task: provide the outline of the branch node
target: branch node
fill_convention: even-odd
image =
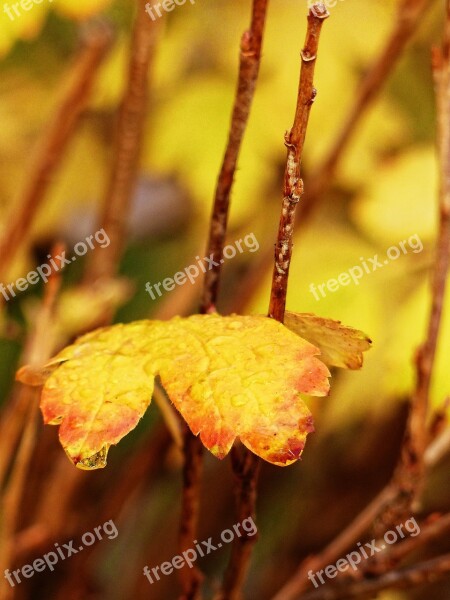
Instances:
[[[316,54],[311,54],[308,49],[303,49],[300,54],[303,61],[304,62],[310,62],[316,60],[317,56]]]
[[[324,3],[322,2],[318,2],[311,6],[308,17],[315,17],[319,19],[327,19],[330,15]]]

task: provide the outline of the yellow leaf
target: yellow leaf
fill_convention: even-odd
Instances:
[[[41,405],[45,423],[60,424],[59,437],[68,456],[80,468],[97,468],[105,466],[109,446],[117,443],[135,427],[150,403],[155,376],[159,375],[168,395],[195,435],[199,435],[205,446],[219,458],[225,457],[237,437],[253,452],[273,464],[286,465],[296,461],[302,453],[307,434],[313,430],[312,417],[300,394],[323,396],[329,391],[329,370],[316,356],[319,350],[274,320],[260,316],[236,316],[224,317],[214,314],[183,318],[177,317],[169,321],[142,321],[100,329],[84,336],[63,351],[45,367],[42,375],[26,366],[17,375],[19,380],[32,385],[39,384],[52,371],[44,386]]]
[[[284,323],[287,328],[316,346],[321,350],[320,358],[326,365],[331,366],[352,369],[361,369],[363,362],[363,352],[369,349],[372,341],[362,332],[343,325],[338,321],[317,316],[311,313],[300,313],[286,312]]]

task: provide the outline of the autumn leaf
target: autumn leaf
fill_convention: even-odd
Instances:
[[[298,459],[302,452],[307,434],[313,430],[312,417],[300,394],[323,396],[329,391],[328,369],[317,357],[318,349],[274,320],[260,316],[236,316],[224,317],[214,314],[172,319],[168,321],[140,321],[124,325],[120,324],[92,332],[65,349],[41,369],[25,367],[18,372],[17,379],[31,385],[44,385],[41,407],[46,424],[60,425],[59,436],[67,455],[80,468],[97,468],[105,466],[108,449],[134,428],[146,410],[152,397],[154,378],[158,375],[172,402],[182,415],[195,435],[199,435],[205,446],[219,458],[225,457],[237,437],[255,454],[276,465],[287,465]]]
[[[295,313],[287,311],[285,315],[284,323],[286,327],[320,349],[320,358],[327,366],[354,369],[360,369],[363,363],[363,353],[371,347],[371,340],[361,331],[342,325],[340,321],[320,317],[311,313]]]

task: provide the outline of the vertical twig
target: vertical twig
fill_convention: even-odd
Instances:
[[[226,236],[231,193],[238,159],[249,116],[259,72],[263,34],[267,10],[268,0],[253,0],[251,27],[242,35],[238,83],[228,141],[216,188],[214,203],[211,217],[207,256],[212,255],[218,266],[206,272],[200,309],[201,314],[214,311],[216,306],[221,270],[221,259]],[[202,466],[202,444],[186,427],[184,438],[184,467],[183,482],[182,519],[180,531],[180,545],[183,550],[191,544],[196,535],[198,519]],[[189,573],[180,573],[183,587],[184,599],[195,598],[199,591],[202,575],[196,568]]]
[[[334,174],[363,118],[379,95],[386,81],[391,74],[404,50],[424,16],[427,9],[433,5],[432,0],[400,0],[396,22],[381,52],[370,67],[354,94],[354,102],[324,158],[308,177],[308,186],[301,202],[298,207],[299,227],[303,226],[313,209],[318,207],[321,200],[333,182]],[[230,307],[229,311],[240,313],[244,310],[266,273],[269,266],[273,261],[273,253],[270,249],[260,254],[259,260],[255,262],[242,284],[238,288]]]
[[[299,210],[301,218],[305,217],[321,199],[330,187],[337,168],[359,124],[372,105],[397,64],[406,46],[411,39],[426,12],[433,4],[432,0],[400,0],[396,20],[391,34],[381,52],[367,72],[356,93],[352,105],[346,114],[346,117],[331,146],[324,159],[310,175],[310,184]]]
[[[201,487],[203,468],[203,447],[200,440],[192,434],[189,428],[183,421],[182,425],[184,430],[183,441],[183,455],[184,459],[183,470],[183,484],[181,514],[179,538],[180,553],[191,547],[197,535],[198,524],[199,520]],[[180,581],[182,585],[182,594],[179,600],[196,600],[201,597],[200,587],[203,580],[203,575],[198,567],[189,568],[186,564],[179,572]]]
[[[287,148],[287,161],[284,179],[284,195],[278,233],[277,242],[275,246],[275,259],[269,312],[269,316],[283,323],[290,264],[292,252],[292,241],[294,229],[296,207],[303,193],[303,182],[300,175],[301,161],[310,111],[316,95],[316,91],[313,85],[313,81],[321,29],[324,21],[329,15],[323,3],[318,1],[309,11],[307,32],[305,46],[301,53],[302,62],[296,112],[292,129],[285,135],[285,144]]]
[[[433,71],[435,83],[437,110],[437,145],[441,176],[439,199],[439,229],[433,273],[432,300],[426,339],[418,349],[416,357],[416,386],[412,399],[411,408],[402,455],[402,460],[396,473],[399,486],[413,501],[420,492],[425,468],[425,452],[429,442],[428,428],[429,396],[441,323],[450,258],[450,0],[447,0],[447,17],[442,49],[435,49],[433,55]]]
[[[414,402],[416,408],[411,423],[411,433],[418,451],[423,456],[427,443],[426,430],[426,420],[431,380],[441,321],[449,266],[450,250],[450,2],[447,0],[447,17],[444,43],[441,51],[437,50],[434,53],[433,69],[436,89],[438,136],[437,143],[441,174],[439,212],[440,210],[440,224],[436,252],[433,281],[432,304],[428,327],[427,339],[419,350],[417,358],[417,387]]]
[[[251,517],[255,523],[256,516],[257,483],[261,465],[260,459],[244,447],[238,447],[234,446],[231,451],[232,467],[236,482],[235,490],[237,507],[237,519],[239,523]],[[222,588],[214,600],[240,600],[241,592],[249,566],[253,548],[258,538],[257,534],[252,535],[242,532],[241,537],[236,537],[233,543],[230,559],[225,573]]]
[[[206,272],[201,308],[202,313],[214,311],[217,299],[220,278],[222,253],[225,242],[230,204],[230,199],[237,163],[251,108],[259,72],[263,37],[267,11],[268,0],[253,0],[251,27],[244,33],[241,40],[240,61],[238,83],[229,136],[227,146],[216,188],[214,204],[211,219],[207,255],[212,256],[217,265]]]
[[[253,0],[250,29],[245,31],[241,39],[240,61],[237,90],[233,110],[230,131],[226,150],[217,184],[210,228],[207,255],[212,256],[217,265],[206,273],[200,312],[210,312],[215,310],[219,287],[223,248],[225,243],[232,188],[238,159],[250,112],[260,68],[263,38],[269,0]],[[256,487],[260,464],[259,459],[245,448],[231,450],[233,472],[235,476],[237,512],[238,518],[242,520],[250,516],[255,517]],[[252,548],[256,540],[248,536],[234,540],[231,557],[225,573],[222,589],[217,597],[224,599],[238,598],[249,565]]]
[[[101,278],[112,278],[117,272],[125,243],[127,231],[127,220],[135,185],[142,143],[147,104],[150,68],[152,63],[160,26],[158,21],[153,21],[145,11],[145,0],[137,0],[137,13],[133,31],[128,72],[128,80],[120,111],[114,155],[110,176],[104,199],[102,215],[99,226],[104,228],[112,242],[100,253],[92,253],[85,276],[85,282],[91,282]]]
[[[97,71],[112,41],[112,33],[106,25],[102,23],[90,25],[83,40],[83,45],[69,76],[70,84],[65,91],[61,101],[51,121],[47,126],[37,146],[30,172],[25,179],[25,187],[13,212],[7,228],[0,243],[0,280],[5,277],[24,239],[26,239],[34,218],[42,203],[52,178],[76,129],[87,103]]]
[[[329,16],[323,3],[318,2],[309,10],[307,34],[305,46],[302,52],[302,64],[294,126],[285,138],[288,154],[284,185],[284,198],[275,255],[275,266],[269,316],[283,322],[290,260],[292,249],[292,238],[296,205],[300,199],[303,189],[303,185],[300,176],[300,166],[310,109],[316,93],[313,84],[313,78],[320,33],[324,19]],[[233,470],[238,483],[236,491],[239,518],[244,519],[255,514],[256,495],[256,487],[261,461],[246,449],[242,448],[242,454],[238,456],[238,449],[233,447]],[[252,548],[256,540],[247,536],[234,541],[230,562],[227,568],[222,589],[218,596],[218,600],[237,600],[241,594],[241,588],[249,566]]]

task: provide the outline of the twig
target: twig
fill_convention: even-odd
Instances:
[[[380,513],[382,508],[391,504],[398,495],[398,488],[391,483],[385,486],[366,508],[321,552],[303,561],[297,571],[271,600],[293,600],[305,590],[309,584],[308,575],[310,569],[314,572],[324,569],[327,565],[332,564],[340,557],[344,556],[347,551],[368,531]],[[440,454],[436,453],[428,458],[427,467],[432,468],[440,458]],[[446,527],[446,521],[444,521],[443,527]]]
[[[78,521],[75,528],[68,534],[67,529],[64,537],[80,535],[88,529],[92,530],[97,523],[113,519],[119,528],[122,522],[127,522],[127,517],[136,509],[136,505],[146,490],[154,490],[154,481],[163,469],[164,458],[172,445],[172,438],[165,427],[158,427],[152,430],[152,435],[143,441],[127,462],[122,465],[120,471],[99,499],[99,510],[93,513],[83,513],[83,518]],[[92,564],[93,556],[96,552],[95,546],[85,547],[83,553],[75,557],[76,562],[66,575],[58,590],[58,598],[88,598],[95,583],[95,576],[92,572]],[[18,564],[25,562],[30,555],[42,554],[50,547],[51,538],[47,540],[47,544],[33,549],[32,528],[22,533],[16,540]],[[79,492],[79,497],[83,496],[86,492],[82,488]],[[34,535],[35,539],[39,532]]]
[[[29,393],[30,388],[21,386],[1,415],[0,422],[0,491],[3,487],[10,463],[23,430],[27,423],[29,407],[35,397]],[[51,325],[49,313],[54,313],[54,304],[60,284],[60,280],[55,270],[51,275],[46,288],[43,307],[39,316],[33,335],[29,336],[26,348],[23,353],[23,363],[37,365],[41,364],[50,358],[55,349],[55,340],[54,329]],[[56,244],[53,251],[54,257],[63,254],[64,246]]]
[[[0,568],[2,573],[10,565],[14,550],[14,537],[17,528],[24,488],[30,462],[35,446],[38,424],[39,400],[40,392],[35,388],[28,388],[23,391],[23,400],[26,405],[27,411],[25,415],[26,419],[13,465],[13,473],[1,500],[2,510],[2,517],[0,537]],[[13,597],[12,590],[5,582],[0,582],[0,600],[8,600]]]
[[[348,550],[369,528],[379,513],[380,507],[391,501],[395,498],[396,492],[392,486],[386,486],[360,514],[320,553],[303,561],[296,572],[271,600],[293,600],[299,596],[309,585],[308,574],[310,570],[315,572],[326,567],[327,565],[332,564]]]
[[[120,256],[121,240],[125,231],[124,224],[128,207],[128,185],[131,191],[135,175],[135,159],[136,165],[140,146],[138,142],[142,134],[143,120],[145,112],[145,98],[147,90],[147,71],[156,37],[153,22],[144,11],[145,3],[138,1],[138,13],[134,30],[130,61],[128,85],[123,102],[115,157],[108,189],[106,196],[108,201],[111,196],[111,203],[105,202],[105,216],[102,225],[108,233],[113,249],[106,260],[89,264],[84,277],[84,283],[91,284],[100,274],[111,278],[116,273]],[[64,527],[65,512],[70,498],[82,486],[83,478],[74,470],[67,471],[65,457],[60,457],[52,473],[52,484],[47,491],[42,506],[37,508],[37,521],[44,520],[39,511],[46,512],[48,504],[53,505],[60,501],[51,516],[51,528],[55,534]],[[68,490],[62,501],[52,496],[52,490]],[[106,311],[101,324],[107,325],[112,316],[111,311]],[[109,247],[102,254],[102,258],[108,253]],[[108,228],[112,222],[112,231]]]
[[[396,21],[393,30],[380,54],[367,72],[355,95],[353,104],[347,112],[345,120],[324,159],[313,171],[308,179],[310,183],[299,210],[302,220],[312,209],[316,207],[329,188],[333,180],[335,172],[361,121],[372,105],[382,89],[385,83],[393,71],[406,46],[423,18],[425,13],[434,3],[430,0],[400,0]]]
[[[434,268],[431,310],[426,341],[419,349],[417,359],[417,387],[413,402],[413,410],[411,420],[411,435],[415,452],[422,457],[428,444],[426,419],[428,410],[429,394],[443,310],[443,306],[450,260],[450,1],[447,0],[447,16],[444,45],[441,51],[435,50],[433,69],[436,89],[438,124],[438,150],[441,169],[440,206],[440,224]]]
[[[353,106],[346,114],[345,120],[324,158],[308,177],[308,186],[298,207],[298,218],[300,228],[305,224],[313,208],[317,208],[321,199],[332,184],[335,172],[347,149],[351,140],[363,118],[379,95],[386,81],[391,74],[404,50],[424,16],[425,12],[434,3],[430,0],[400,0],[397,19],[393,30],[381,52],[367,72],[364,78],[355,92],[355,98]],[[251,270],[238,288],[233,301],[227,310],[231,312],[242,313],[254,294],[255,290],[264,278],[269,266],[273,261],[273,250],[268,248],[267,252],[260,252],[258,261],[254,265]]]
[[[238,83],[227,146],[217,184],[210,224],[210,230],[206,256],[212,256],[218,265],[207,272],[204,281],[200,312],[207,313],[215,310],[220,280],[222,252],[225,244],[231,193],[238,159],[249,116],[259,71],[262,43],[268,0],[253,0],[252,19],[250,30],[246,31],[242,37]],[[200,440],[192,435],[186,428],[184,439],[184,479],[180,536],[180,545],[182,550],[187,548],[192,542],[196,534],[198,519],[203,450]],[[199,589],[202,578],[200,571],[196,569],[185,573],[182,570],[180,574],[183,587],[184,598],[194,598]]]
[[[218,264],[206,273],[202,301],[202,312],[209,312],[214,311],[218,293],[223,248],[225,243],[230,203],[230,198],[238,159],[250,112],[260,68],[261,50],[267,10],[268,0],[253,0],[252,17],[250,29],[244,33],[241,40],[240,61],[238,84],[227,146],[216,188],[215,197],[211,219],[208,246],[208,256],[212,255],[214,260]]]
[[[257,483],[261,465],[260,459],[244,447],[239,448],[234,446],[231,451],[232,466],[236,481],[237,511],[237,518],[240,523],[246,519],[251,517],[255,523],[256,513]],[[250,536],[244,532],[241,537],[234,539],[230,560],[225,573],[221,591],[217,594],[215,600],[238,600],[241,596],[241,589],[247,573],[253,548],[257,541],[257,535]]]
[[[296,204],[300,199],[303,184],[300,178],[300,165],[310,109],[316,93],[313,87],[313,78],[321,27],[328,14],[323,3],[316,3],[309,12],[305,47],[302,52],[302,64],[294,126],[285,138],[288,154],[285,176],[283,206],[275,254],[275,265],[269,316],[283,322],[291,251],[292,253],[292,237]],[[242,456],[237,456],[238,450],[233,448],[233,469],[239,483],[236,492],[238,499],[238,515],[242,519],[255,514],[256,492],[257,480],[261,462],[246,449],[242,449]],[[223,587],[218,596],[218,600],[237,600],[249,565],[251,553],[255,540],[251,538],[242,538],[234,542],[231,558],[225,576]]]
[[[98,276],[113,277],[117,271],[123,245],[126,217],[135,179],[146,106],[146,96],[148,83],[147,74],[156,38],[156,29],[160,27],[155,25],[145,12],[145,3],[139,0],[137,17],[133,35],[129,72],[129,80],[121,112],[116,152],[109,187],[107,191],[102,225],[108,233],[111,243],[98,262],[94,261],[89,265],[84,279],[85,283],[92,283]],[[55,469],[52,489],[61,489],[61,483],[64,478],[64,489],[73,495],[81,486],[82,480],[74,470],[68,474],[62,458],[58,461],[59,468]],[[66,497],[61,501],[58,497],[59,503],[49,526],[52,532],[60,531],[65,521],[60,518],[67,507]],[[47,522],[37,510],[37,521]],[[108,322],[111,316],[108,312],[104,317],[104,325]],[[46,501],[53,500],[46,495]],[[48,511],[48,502],[44,508]],[[68,478],[71,482],[68,488]]]
[[[225,244],[231,193],[238,159],[250,112],[260,68],[262,45],[268,6],[268,0],[253,0],[250,30],[244,32],[241,40],[240,63],[237,89],[228,142],[221,170],[219,175],[211,221],[207,255],[212,255],[218,265],[206,273],[201,308],[202,313],[214,311],[216,306],[221,270],[223,248]],[[259,459],[245,448],[241,448],[241,453],[235,446],[231,452],[233,470],[236,483],[235,493],[236,495],[237,515],[240,521],[251,516],[255,517],[256,489],[260,463]],[[233,600],[240,597],[242,585],[248,570],[253,546],[256,542],[255,536],[251,537],[245,535],[234,540],[229,563],[225,572],[223,583],[217,598],[223,600]]]
[[[432,541],[445,538],[446,534],[450,531],[450,514],[446,514],[438,518],[436,518],[425,525],[421,525],[420,534],[413,537],[409,537],[398,543],[391,546],[387,546],[383,556],[386,552],[386,559],[391,569],[402,560],[416,550],[426,545]],[[372,570],[369,565],[369,570]]]
[[[183,490],[179,539],[180,553],[191,547],[196,536],[199,518],[201,481],[203,468],[203,447],[199,439],[193,435],[187,425],[183,421],[184,431],[184,439],[183,454],[184,458],[183,477]],[[197,567],[189,568],[186,564],[179,572],[183,592],[179,600],[196,600],[201,597],[200,588],[204,576]]]
[[[25,179],[25,187],[11,215],[8,227],[4,234],[0,243],[0,279],[6,277],[9,269],[24,239],[27,239],[34,217],[41,206],[53,175],[60,162],[69,143],[72,138],[88,100],[93,83],[99,67],[111,43],[112,37],[110,29],[103,24],[90,26],[84,38],[82,49],[76,59],[69,76],[70,84],[66,89],[51,121],[47,126],[37,146],[30,172]]]
[[[447,0],[447,16],[442,50],[435,49],[433,56],[433,70],[436,92],[438,125],[437,142],[441,175],[439,202],[439,229],[433,273],[432,296],[431,308],[426,338],[423,344],[418,349],[416,357],[416,386],[412,399],[406,434],[402,450],[402,458],[394,477],[400,493],[406,499],[406,503],[416,501],[422,487],[426,468],[425,459],[425,451],[430,441],[428,431],[429,396],[441,323],[450,259],[450,0]],[[392,512],[392,506],[385,509]]]
[[[324,21],[329,15],[323,3],[318,1],[310,10],[308,16],[308,26],[305,45],[301,53],[302,63],[295,118],[293,128],[285,135],[285,144],[287,148],[287,161],[284,179],[284,195],[277,241],[275,248],[275,256],[269,312],[269,316],[283,323],[291,256],[296,207],[303,193],[303,182],[300,176],[300,171],[303,149],[310,112],[316,93],[313,83],[320,33]]]
[[[448,577],[450,570],[450,554],[446,554],[434,559],[422,562],[410,567],[384,574],[376,579],[363,580],[351,583],[340,588],[330,588],[326,586],[313,592],[303,595],[301,600],[347,600],[354,598],[361,600],[372,598],[379,592],[388,588],[401,589],[410,589],[428,583],[432,583],[441,579]]]
[[[386,546],[382,552],[373,556],[359,566],[359,571],[346,572],[337,574],[336,583],[338,587],[340,580],[350,577],[354,579],[360,579],[363,577],[372,577],[381,575],[396,568],[402,561],[414,552],[435,540],[443,539],[448,531],[450,531],[450,514],[446,514],[440,517],[432,516],[428,518],[428,522],[422,523],[419,531],[420,535],[410,536],[395,544]]]
[[[290,263],[292,252],[292,242],[295,220],[295,211],[303,193],[303,183],[300,172],[303,150],[311,107],[316,95],[316,91],[314,87],[314,74],[321,29],[324,21],[329,15],[323,3],[316,3],[310,10],[308,16],[308,25],[305,46],[301,54],[302,62],[296,112],[292,129],[285,137],[285,144],[287,148],[287,161],[284,179],[284,194],[277,241],[275,248],[275,256],[269,312],[269,316],[283,323],[284,318]],[[285,587],[277,596],[277,599],[287,599]],[[297,574],[290,584],[295,588]]]
[[[149,72],[153,59],[160,26],[158,22],[151,19],[145,11],[145,0],[137,0],[137,14],[133,31],[127,85],[120,112],[113,162],[109,180],[104,199],[102,215],[99,226],[104,228],[111,242],[101,253],[92,253],[85,275],[85,282],[89,283],[101,278],[112,278],[117,272],[124,246],[127,232],[127,219],[135,185],[142,143],[145,118],[148,106],[147,99]]]

